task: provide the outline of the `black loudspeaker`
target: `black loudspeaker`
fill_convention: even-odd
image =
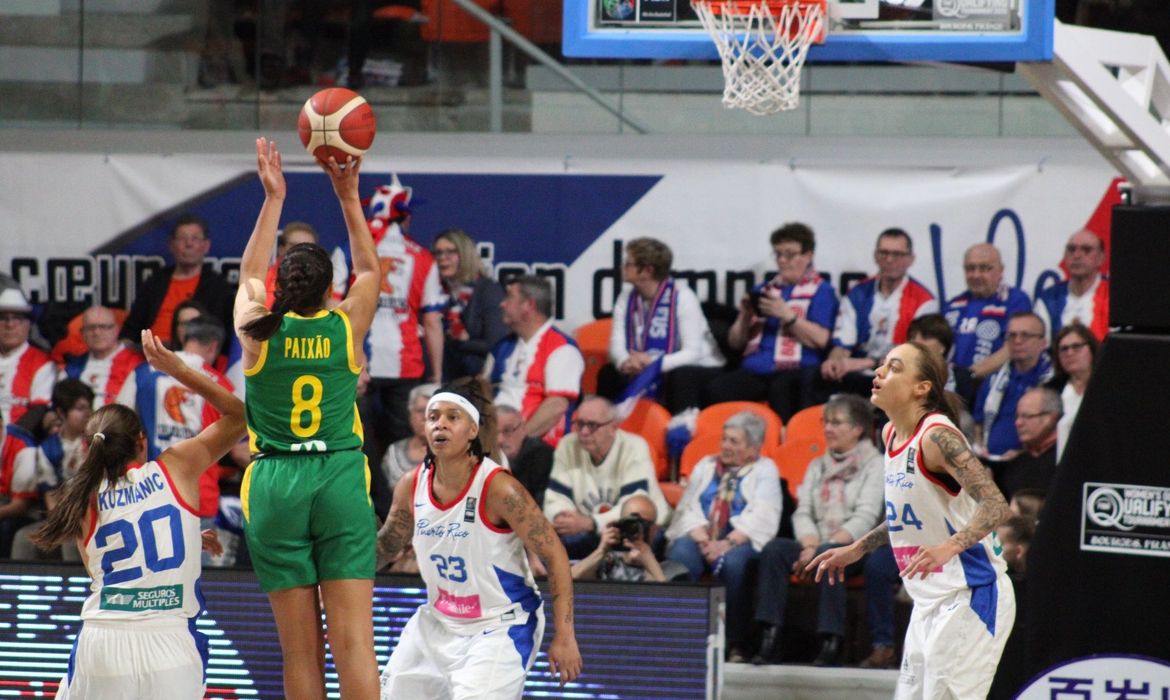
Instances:
[[[1113,209],[1111,241],[1111,253],[1110,326],[1117,328],[1155,333],[1170,333],[1170,207],[1118,206]]]

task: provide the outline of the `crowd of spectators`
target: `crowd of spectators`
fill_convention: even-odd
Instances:
[[[571,335],[553,322],[553,291],[547,279],[529,274],[496,281],[469,233],[452,228],[437,235],[429,248],[410,239],[410,191],[395,179],[371,200],[370,227],[381,256],[410,262],[390,267],[369,341],[368,385],[360,401],[376,513],[385,517],[395,485],[425,459],[424,408],[441,381],[480,381],[493,392],[499,455],[539,503],[574,560],[574,578],[632,581],[711,580],[726,586],[728,657],[762,663],[815,656],[817,665],[837,665],[846,660],[845,586],[817,586],[816,652],[787,654],[784,633],[789,586],[802,584],[804,565],[823,550],[855,541],[884,519],[882,449],[872,438],[883,417],[867,402],[875,368],[891,347],[910,339],[948,359],[950,387],[966,399],[970,414],[964,429],[1021,515],[1000,532],[1013,573],[1022,580],[1031,529],[1091,375],[1100,337],[1107,331],[1108,278],[1101,273],[1105,245],[1088,230],[1071,235],[1062,261],[1070,277],[1034,300],[1003,282],[1003,258],[991,244],[973,245],[963,256],[966,290],[943,302],[907,273],[914,260],[913,236],[895,227],[878,233],[873,256],[876,272],[839,296],[815,265],[816,236],[809,226],[789,222],[768,240],[776,271],[739,300],[736,318],[719,338],[691,287],[671,275],[672,251],[664,242],[645,237],[628,242],[608,349],[610,362],[598,375],[598,394],[583,395],[584,356]],[[85,452],[80,437],[91,410],[115,401],[135,408],[143,418],[151,457],[215,419],[213,410],[143,362],[133,342],[144,328],[168,340],[185,362],[242,393],[238,353],[230,335],[232,288],[205,264],[211,233],[199,217],[183,216],[169,235],[173,263],[142,283],[130,310],[91,307],[80,314],[75,344],[37,348],[33,307],[11,281],[0,288],[0,415],[5,428],[0,456],[0,557],[76,559],[76,551],[37,552],[26,535],[49,508]],[[634,399],[660,402],[676,415],[728,401],[758,402],[724,420],[718,440],[680,482],[663,491],[658,463],[665,446],[622,426]],[[863,576],[872,652],[862,666],[887,668],[897,666],[894,611],[899,574],[888,547],[872,552],[849,573]],[[764,416],[774,411],[785,424],[802,409],[822,405],[822,451],[795,484],[782,483]],[[228,528],[219,495],[234,496],[249,453],[246,443],[205,474],[198,509],[208,527]],[[281,247],[320,240],[311,226],[289,223]],[[797,494],[794,512],[783,508],[786,487]],[[343,270],[334,279],[339,294],[347,280]]]

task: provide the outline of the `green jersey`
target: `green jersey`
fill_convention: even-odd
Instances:
[[[278,331],[262,345],[256,365],[245,370],[246,413],[251,453],[318,453],[361,448],[363,440],[362,427],[356,405],[357,380],[361,368],[356,365],[353,353],[352,330],[348,318],[342,311],[321,311],[310,318],[290,313],[285,315]]]

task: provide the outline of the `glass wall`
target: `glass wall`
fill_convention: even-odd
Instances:
[[[0,128],[290,130],[304,101],[318,88],[338,85],[358,88],[376,110],[381,131],[423,132],[664,133],[736,133],[792,135],[905,135],[1044,136],[1072,134],[1059,115],[1015,75],[950,66],[808,66],[799,109],[763,119],[721,109],[722,76],[717,64],[700,62],[568,61],[567,68],[599,94],[591,97],[504,40],[498,53],[498,80],[493,80],[491,31],[451,0],[404,0],[395,5],[369,0],[0,0]],[[482,7],[564,64],[559,52],[562,6],[561,0],[475,0]]]

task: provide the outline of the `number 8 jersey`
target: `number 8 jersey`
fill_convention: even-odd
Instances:
[[[321,311],[310,318],[287,312],[277,332],[262,344],[256,364],[245,370],[246,416],[252,453],[332,452],[362,447],[362,428],[355,401],[360,367],[356,365],[353,351],[352,330],[347,315],[340,310]]]
[[[540,607],[541,599],[534,582],[523,543],[510,528],[494,526],[487,518],[485,499],[491,479],[505,468],[485,457],[472,473],[464,492],[447,504],[440,503],[434,496],[432,484],[435,470],[419,468],[415,470],[413,496],[414,530],[412,539],[421,575],[426,583],[429,605],[448,629],[458,634],[474,634],[495,626],[525,624],[529,615]]]
[[[140,466],[131,465],[117,483],[103,482],[97,493],[88,534],[84,543],[88,570],[92,578],[91,595],[84,603],[81,615],[82,620],[161,617],[194,618],[203,610],[203,598],[199,585],[201,570],[201,539],[200,518],[178,493],[165,466],[156,460]]]
[[[899,444],[900,436],[893,436],[892,422],[888,431],[885,460],[885,489],[887,524],[893,551],[899,570],[905,569],[909,561],[921,548],[937,546],[967,526],[978,505],[950,475],[930,472],[923,465],[921,441],[932,428],[939,427],[952,431],[966,444],[965,438],[950,420],[939,414],[929,414],[920,421],[912,437]],[[915,604],[928,607],[965,588],[993,591],[997,577],[1006,576],[1006,566],[994,531],[923,578],[903,579],[903,583]],[[973,606],[980,603],[973,594]],[[994,607],[994,600],[984,601]]]

